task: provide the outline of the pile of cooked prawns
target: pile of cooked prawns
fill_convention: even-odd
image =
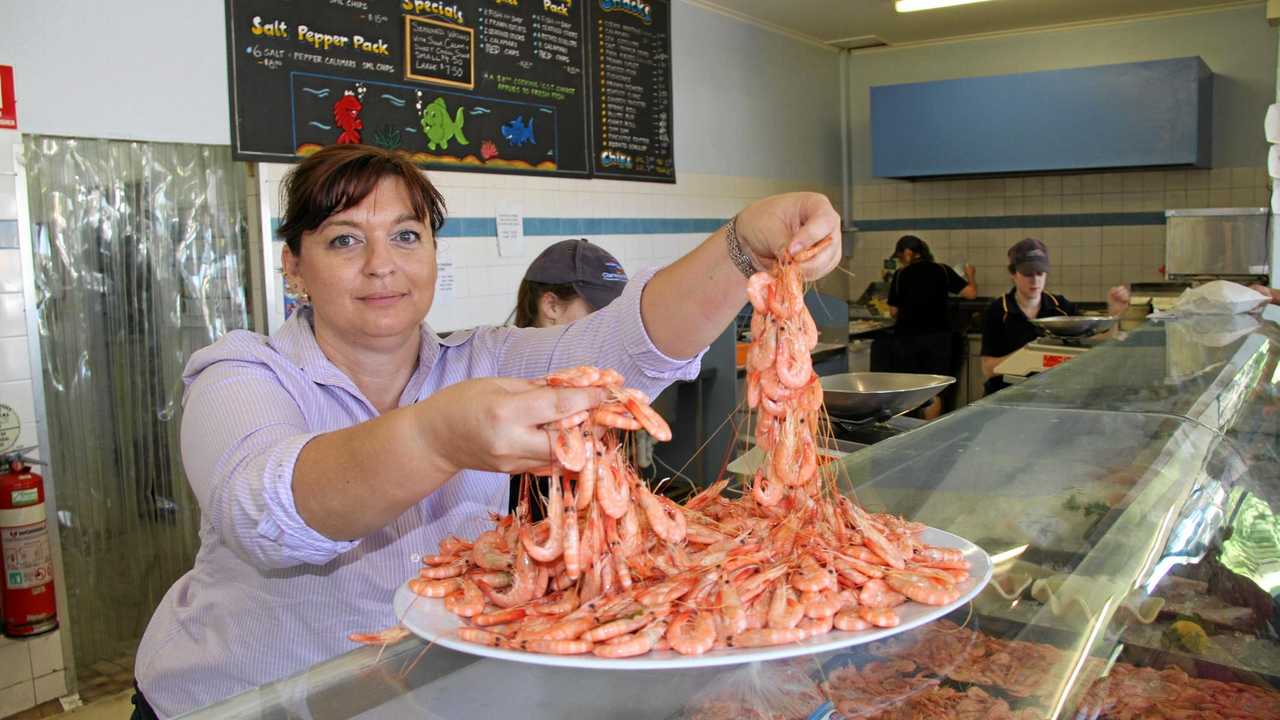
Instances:
[[[835,630],[853,631],[898,625],[897,607],[909,601],[940,606],[957,600],[970,566],[958,549],[927,546],[918,539],[925,526],[890,515],[870,513],[837,491],[834,477],[819,463],[823,394],[808,353],[818,341],[817,329],[804,304],[799,254],[749,279],[753,337],[747,360],[748,403],[756,413],[756,441],[765,454],[748,491],[734,500],[721,495],[729,481],[723,478],[681,505],[652,491],[630,463],[624,432],[643,429],[659,441],[669,440],[672,432],[641,391],[624,387],[621,375],[610,369],[577,366],[544,378],[550,386],[605,387],[609,401],[547,428],[554,452],[553,464],[522,479],[519,507],[472,541],[447,537],[408,586],[418,597],[443,599],[444,607],[464,620],[456,635],[467,642],[531,652],[625,658],[665,649],[696,656],[718,648],[749,648],[792,643]],[[531,522],[532,475],[548,476],[544,520]],[[407,637],[408,629],[397,627],[377,633],[351,635],[352,641],[381,644]]]

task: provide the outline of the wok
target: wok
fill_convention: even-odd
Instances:
[[[1031,323],[1049,335],[1062,338],[1088,337],[1110,329],[1119,318],[1113,316],[1062,316],[1032,319]]]
[[[955,381],[954,377],[939,375],[880,372],[860,372],[831,375],[820,378],[827,410],[832,417],[856,423],[876,421],[882,422],[919,407]]]

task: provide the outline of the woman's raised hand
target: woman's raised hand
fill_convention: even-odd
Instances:
[[[1121,285],[1110,288],[1107,300],[1109,313],[1112,315],[1120,315],[1124,313],[1130,305],[1131,295],[1127,286]]]
[[[542,426],[582,412],[603,403],[606,398],[604,389],[553,387],[525,380],[493,377],[470,380],[452,385],[434,394],[428,401],[419,404],[423,429],[438,452],[454,470],[469,469],[516,473],[547,465],[552,457],[548,433]]]
[[[737,231],[739,239],[761,267],[768,267],[785,252],[795,256],[831,236],[832,241],[801,264],[805,279],[812,280],[825,276],[839,263],[841,255],[841,221],[827,197],[821,194],[798,192],[769,197],[751,204],[737,216]]]

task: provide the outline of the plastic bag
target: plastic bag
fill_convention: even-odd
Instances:
[[[1150,317],[1159,319],[1200,315],[1232,315],[1251,312],[1264,306],[1269,302],[1269,298],[1246,286],[1228,281],[1216,280],[1184,291],[1171,310],[1154,313]]]
[[[791,659],[747,664],[725,673],[692,698],[684,710],[676,717],[682,720],[806,720],[825,700],[810,674],[816,667],[812,658]]]

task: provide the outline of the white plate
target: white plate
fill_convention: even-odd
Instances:
[[[408,581],[396,591],[393,602],[394,611],[404,625],[423,639],[463,653],[517,662],[555,666],[597,669],[670,669],[739,664],[823,652],[874,641],[913,629],[945,615],[968,602],[991,580],[993,568],[989,556],[978,546],[953,534],[928,527],[920,537],[925,544],[961,549],[970,564],[970,578],[959,586],[963,594],[955,602],[942,606],[927,606],[911,602],[896,609],[902,622],[895,628],[875,628],[859,632],[833,631],[801,642],[780,646],[715,650],[699,656],[686,656],[670,651],[654,652],[634,658],[608,659],[589,654],[579,655],[551,655],[484,646],[460,640],[454,632],[463,624],[461,618],[445,610],[441,600],[420,598],[407,588]]]

